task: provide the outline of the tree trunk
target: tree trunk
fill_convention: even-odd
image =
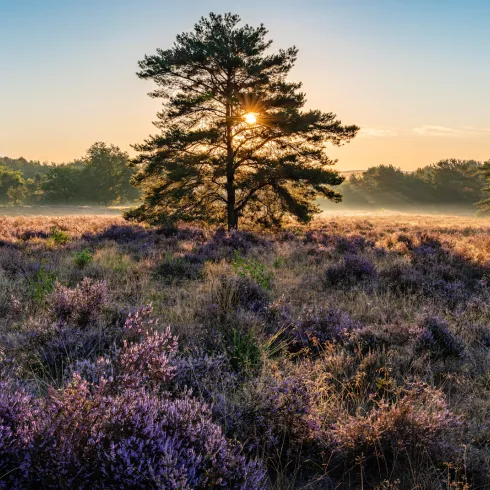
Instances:
[[[236,204],[235,179],[234,159],[233,148],[232,121],[232,111],[231,104],[229,101],[226,106],[227,122],[226,124],[227,128],[226,140],[227,146],[226,173],[227,179],[226,189],[227,193],[227,217],[228,231],[230,231],[238,229],[238,214],[235,208]]]

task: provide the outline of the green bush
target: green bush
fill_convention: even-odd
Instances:
[[[249,277],[261,287],[267,290],[271,289],[273,275],[266,270],[265,266],[253,258],[245,259],[239,252],[235,250],[234,255],[234,259],[232,263],[233,268],[236,274],[241,277]]]
[[[83,250],[74,254],[74,261],[77,266],[81,269],[85,267],[87,265],[92,262],[93,258],[93,253],[88,249],[83,249]]]
[[[31,295],[35,301],[39,302],[43,301],[45,297],[49,294],[53,292],[56,280],[56,275],[52,272],[46,269],[46,268],[42,262],[38,268],[33,278],[29,279],[29,287]]]
[[[70,236],[67,232],[57,229],[56,226],[52,226],[50,230],[50,240],[55,244],[59,245],[63,245],[67,244],[70,240]]]
[[[249,333],[241,333],[234,328],[230,352],[231,364],[234,369],[238,371],[245,370],[255,371],[260,366],[261,358],[261,351],[253,335]]]

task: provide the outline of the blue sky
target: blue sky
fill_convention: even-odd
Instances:
[[[247,22],[255,24],[263,22],[268,28],[277,48],[295,44],[300,50],[298,62],[291,77],[303,81],[309,107],[336,112],[343,122],[360,124],[364,131],[347,146],[333,151],[341,169],[358,169],[381,163],[414,168],[448,157],[490,159],[490,1],[476,0],[335,0],[308,0],[301,2],[253,0],[247,2],[134,0],[0,0],[0,155],[63,162],[81,156],[94,141],[102,140],[128,149],[154,131],[152,124],[159,103],[147,97],[152,85],[136,78],[137,61],[158,47],[169,47],[178,33],[190,30],[199,17],[210,12],[237,12]]]

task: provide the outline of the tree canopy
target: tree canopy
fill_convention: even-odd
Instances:
[[[47,174],[42,186],[45,193],[46,199],[54,201],[61,200],[66,204],[80,194],[80,189],[83,184],[82,174],[83,170],[79,166],[71,165],[61,165],[52,167]]]
[[[28,161],[23,158],[16,159],[0,158],[0,204],[16,204],[20,203],[37,204],[83,204],[94,203],[102,204],[122,203],[134,201],[139,197],[139,192],[130,182],[133,171],[129,166],[129,155],[118,147],[101,142],[96,142],[87,151],[84,157],[71,162],[60,164],[51,164],[34,161]]]
[[[26,191],[25,184],[21,171],[12,170],[3,166],[0,166],[0,204],[5,204],[9,202],[15,204],[21,200],[24,196]]]
[[[92,200],[105,204],[123,200],[128,200],[135,197],[135,191],[130,184],[130,180],[132,172],[128,165],[129,155],[118,147],[114,145],[108,145],[102,142],[96,142],[88,149],[84,162],[85,183],[88,187]]]
[[[471,209],[483,196],[484,179],[481,172],[482,164],[473,160],[445,159],[431,165],[410,172],[404,171],[391,165],[381,165],[370,168],[363,172],[351,176],[341,187],[345,203],[352,206],[398,207],[398,208],[427,206],[450,205]]]
[[[155,126],[162,132],[135,146],[140,153],[133,163],[140,168],[133,181],[143,189],[144,204],[127,214],[128,218],[155,223],[178,220],[228,224],[229,229],[236,229],[240,218],[245,217],[262,224],[277,225],[288,215],[307,223],[319,209],[315,201],[319,197],[340,201],[341,195],[330,187],[342,184],[343,177],[330,167],[336,162],[326,155],[327,144],[340,145],[354,137],[359,129],[356,125],[345,126],[331,113],[304,109],[306,99],[300,83],[288,81],[287,76],[295,63],[298,51],[295,47],[273,53],[266,27],[243,25],[238,15],[229,14],[221,15],[212,14],[195,24],[194,31],[179,35],[171,49],[160,49],[140,62],[139,78],[153,80],[157,87],[150,95],[163,101]]]
[[[482,165],[481,169],[481,173],[483,177],[486,181],[486,186],[483,190],[486,196],[484,199],[477,203],[477,205],[480,209],[480,214],[490,214],[490,159]]]

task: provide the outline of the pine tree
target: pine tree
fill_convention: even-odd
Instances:
[[[161,133],[134,147],[140,153],[133,163],[140,168],[133,181],[143,189],[145,203],[125,215],[130,219],[155,223],[171,221],[198,221],[227,224],[229,230],[238,228],[239,218],[249,218],[252,222],[278,226],[286,216],[293,216],[303,222],[308,222],[319,209],[315,202],[319,196],[340,202],[342,196],[329,187],[339,185],[344,178],[329,167],[336,162],[326,155],[326,143],[340,145],[354,137],[359,128],[353,125],[344,127],[334,114],[313,110],[303,110],[306,100],[300,84],[286,79],[297,58],[296,47],[274,53],[270,51],[272,41],[268,40],[266,27],[242,25],[240,17],[232,14],[219,15],[211,14],[196,24],[193,32],[180,34],[171,49],[161,50],[140,62],[139,78],[153,80],[158,88],[149,95],[163,100],[163,106],[155,124]]]

